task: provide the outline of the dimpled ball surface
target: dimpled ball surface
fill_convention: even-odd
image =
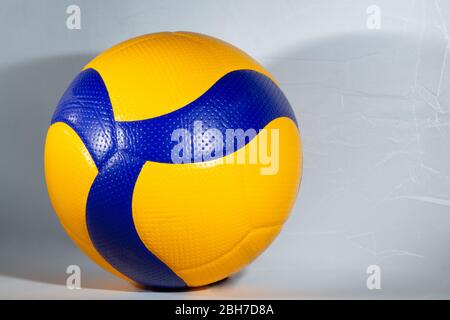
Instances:
[[[61,98],[49,127],[45,145],[45,175],[50,199],[62,225],[72,239],[87,255],[104,268],[120,277],[145,287],[179,288],[201,286],[221,280],[238,271],[258,256],[279,233],[295,201],[301,177],[301,147],[298,125],[290,105],[272,76],[254,60],[238,49],[218,39],[196,33],[177,32],[151,34],[128,40],[107,50],[95,58],[77,75]],[[256,130],[256,136],[245,141],[245,145],[231,152],[225,147],[220,157],[199,161],[196,153],[208,151],[211,147],[205,131],[212,128],[225,134],[228,129]],[[257,149],[263,130],[278,132],[276,171],[263,175],[264,164],[232,161],[239,153]],[[171,153],[174,147],[173,131],[182,128],[192,133],[192,156],[182,164],[174,162]],[[200,121],[203,132],[195,135],[195,124]]]

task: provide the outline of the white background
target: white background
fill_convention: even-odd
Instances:
[[[450,234],[450,64],[448,58],[448,30],[450,26],[450,1],[316,1],[48,1],[3,0],[0,4],[0,269],[0,298],[356,298],[450,298]],[[254,57],[275,74],[291,102],[299,121],[304,147],[304,174],[298,201],[283,231],[270,248],[249,267],[229,280],[207,288],[184,292],[143,292],[105,272],[87,259],[70,241],[61,228],[48,200],[43,177],[42,153],[46,130],[58,99],[70,81],[92,57],[116,43],[141,34],[177,30],[194,31],[218,37],[239,47]],[[80,265],[82,272],[81,290],[67,290],[65,268],[71,264]],[[67,30],[65,10],[72,3],[81,7],[81,30]],[[368,290],[366,285],[368,265],[378,265],[381,269],[381,290]],[[369,5],[378,5],[381,14],[380,29],[372,30],[367,27]]]

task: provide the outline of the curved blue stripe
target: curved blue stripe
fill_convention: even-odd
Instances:
[[[135,228],[132,216],[132,194],[138,176],[145,161],[126,154],[118,149],[117,138],[117,125],[113,117],[113,113],[107,89],[100,75],[95,70],[89,69],[80,73],[73,81],[62,97],[51,122],[64,122],[74,129],[80,137],[94,160],[99,172],[89,192],[86,210],[86,219],[89,235],[95,247],[102,257],[123,274],[144,286],[176,288],[185,287],[185,282],[147,249],[140,238]]]
[[[89,69],[80,73],[72,82],[60,100],[53,116],[51,123],[60,122],[64,122],[73,128],[80,137],[88,150],[98,168],[101,168],[105,163],[117,150],[116,126],[110,101],[105,84],[97,71]]]
[[[249,129],[261,130],[271,121],[280,117],[288,117],[297,124],[294,112],[284,94],[272,80],[264,75],[250,70],[238,70],[225,75],[205,93],[197,99],[184,107],[165,115],[145,120],[128,122],[117,122],[118,130],[121,137],[120,142],[120,148],[126,150],[132,154],[148,161],[167,163],[172,163],[171,151],[178,141],[171,141],[171,133],[177,129],[184,129],[192,133],[190,162],[197,162],[203,154],[211,154],[216,146],[205,140],[203,134],[194,134],[194,121],[201,121],[203,132],[212,128],[219,130],[224,138],[228,129],[241,129],[245,131]],[[226,155],[239,149],[236,139],[234,141],[234,147],[229,149],[224,143],[221,155]]]
[[[132,216],[132,195],[138,177],[144,163],[148,161],[171,163],[171,151],[176,142],[172,141],[172,132],[176,129],[186,129],[193,134],[195,121],[202,121],[203,131],[212,128],[217,129],[225,136],[227,129],[262,129],[271,121],[280,117],[288,117],[296,123],[295,116],[287,100],[279,88],[267,77],[254,71],[242,70],[232,72],[224,76],[199,98],[186,106],[169,114],[154,118],[140,121],[121,122],[115,121],[107,89],[100,75],[93,68],[82,72],[72,83],[63,96],[52,119],[52,123],[59,121],[66,123],[76,131],[92,156],[99,171],[89,193],[86,211],[86,220],[91,239],[98,252],[114,267],[128,277],[143,285],[174,288],[187,286],[179,277],[145,247],[136,230]],[[201,135],[194,135],[191,147],[195,150],[204,150],[210,147]],[[190,161],[198,161],[198,156],[194,153]],[[230,152],[224,144],[223,156]],[[201,148],[193,148],[194,144],[198,144]]]
[[[132,197],[135,184],[144,162],[143,160],[133,157],[123,152],[119,151],[107,162],[96,178],[89,193],[87,205],[87,224],[89,233],[96,248],[108,262],[121,272],[144,286],[179,288],[187,285],[177,276],[162,262],[158,259],[145,247],[136,231],[132,216]]]

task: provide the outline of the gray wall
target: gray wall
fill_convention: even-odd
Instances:
[[[96,297],[109,298],[261,297],[328,298],[450,297],[450,280],[447,275],[450,264],[450,63],[448,53],[450,6],[446,1],[255,1],[31,1],[3,0],[0,9],[0,136],[0,298]],[[302,133],[304,150],[304,174],[299,198],[285,229],[269,250],[243,272],[230,280],[204,290],[179,293],[142,292],[104,272],[84,257],[72,244],[62,230],[51,208],[45,189],[42,155],[46,130],[52,113],[61,94],[70,81],[93,56],[114,44],[134,36],[164,30],[186,30],[210,34],[234,44],[253,56],[275,74],[295,109]],[[82,269],[84,290],[70,291],[65,288],[65,268],[70,264],[79,264]],[[81,30],[67,30],[65,9],[72,3],[81,6]],[[378,265],[381,269],[381,290],[368,290],[366,285],[368,265]],[[373,4],[379,5],[381,16],[381,29],[372,31],[367,28],[367,7]]]

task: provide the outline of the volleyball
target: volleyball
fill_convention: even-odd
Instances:
[[[239,271],[264,251],[280,232],[294,204],[300,184],[302,165],[301,142],[298,124],[292,108],[273,76],[252,58],[234,46],[210,36],[186,32],[166,32],[145,35],[125,41],[103,52],[87,64],[75,78],[61,97],[53,116],[46,136],[44,156],[46,184],[52,205],[63,227],[72,240],[93,260],[105,269],[122,278],[144,287],[179,288],[203,286],[223,279]]]

